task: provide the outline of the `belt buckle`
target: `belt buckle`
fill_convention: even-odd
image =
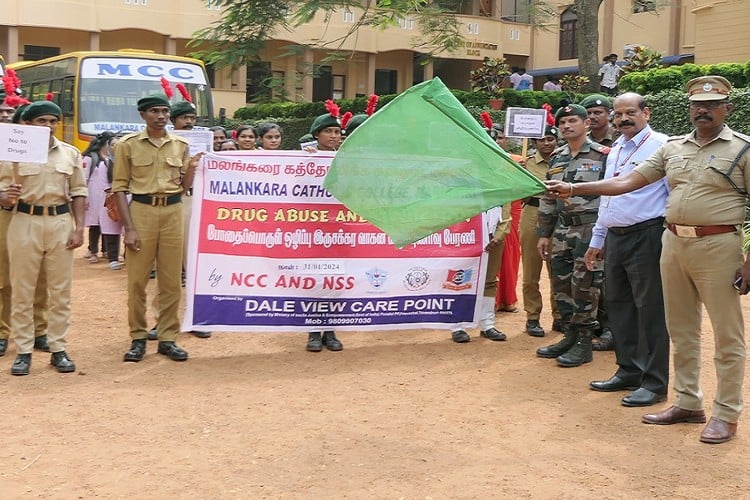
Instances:
[[[41,210],[41,214],[42,216],[46,216],[50,215],[48,206],[40,206]],[[34,212],[34,208],[32,205],[32,213]]]
[[[684,226],[675,224],[675,231],[676,235],[680,237],[693,238],[697,238],[698,236],[697,232],[697,228],[693,226]]]
[[[151,205],[156,207],[157,206],[166,206],[167,204],[167,197],[165,196],[152,196],[152,201]]]

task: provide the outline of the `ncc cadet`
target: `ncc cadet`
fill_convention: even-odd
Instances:
[[[12,375],[26,375],[30,372],[31,354],[34,345],[34,301],[41,268],[46,272],[49,297],[49,311],[47,335],[52,364],[60,373],[75,372],[75,365],[65,351],[67,335],[70,323],[73,250],[83,244],[83,220],[87,191],[80,152],[72,146],[57,140],[53,135],[63,114],[57,105],[48,101],[36,101],[23,110],[22,119],[29,124],[50,128],[48,159],[45,164],[5,162],[0,165],[0,190],[4,207],[15,204],[7,235],[12,293],[12,306],[11,323],[17,349],[17,357],[11,369]]]
[[[196,109],[195,105],[191,102],[184,100],[172,105],[170,109],[170,119],[174,126],[175,130],[192,130],[197,120]],[[192,188],[188,188],[183,194],[183,231],[184,237],[183,268],[182,275],[184,275],[187,264],[187,244],[192,208]],[[158,323],[149,331],[147,336],[148,340],[158,340]],[[209,338],[212,334],[208,331],[201,331],[193,330],[188,333],[200,338]],[[156,296],[152,303],[153,309],[158,316],[158,296]]]
[[[327,113],[316,117],[311,126],[309,132],[313,139],[317,141],[317,150],[324,151],[336,151],[340,146],[342,141],[341,126],[338,117],[331,113]],[[325,345],[329,351],[342,351],[343,345],[332,330],[321,332],[317,331],[309,333],[306,350],[312,352],[320,352]]]
[[[188,353],[176,345],[175,340],[179,330],[179,312],[183,242],[182,193],[192,186],[194,170],[198,160],[189,158],[188,141],[166,131],[170,113],[170,102],[162,95],[150,95],[137,100],[137,108],[147,127],[142,132],[127,135],[116,145],[114,176],[112,190],[115,193],[125,232],[124,240],[127,251],[129,327],[132,340],[131,346],[124,356],[124,361],[137,362],[143,359],[146,351],[147,328],[146,317],[146,288],[154,262],[156,262],[159,311],[158,316],[158,352],[176,361],[187,360]],[[132,202],[128,205],[126,191],[132,194]]]
[[[6,355],[11,329],[11,298],[10,269],[7,244],[7,233],[12,215],[12,207],[0,207],[0,257],[0,356]],[[34,349],[49,352],[46,333],[47,325],[48,294],[46,280],[46,275],[44,269],[40,269],[39,280],[36,289],[34,304],[34,328],[35,334]],[[0,104],[0,123],[11,123],[16,110],[8,101],[7,96],[0,95],[3,100]],[[17,121],[21,121],[19,116]]]
[[[717,387],[713,405],[712,417],[701,433],[700,441],[715,444],[730,440],[736,433],[738,420],[743,408],[743,386],[746,358],[743,317],[738,292],[747,293],[750,288],[750,256],[743,258],[741,230],[750,186],[750,138],[732,130],[723,123],[733,108],[729,98],[731,84],[721,76],[705,76],[690,80],[687,85],[690,119],[695,128],[687,135],[672,138],[631,173],[591,184],[571,184],[562,178],[548,184],[549,192],[561,197],[624,194],[666,177],[671,188],[666,205],[666,229],[662,238],[661,270],[667,327],[673,346],[674,386],[676,398],[673,406],[661,412],[643,415],[642,421],[647,424],[704,423],[706,419],[700,382],[701,320],[703,303],[711,320],[715,343],[714,361],[717,377]]]
[[[602,269],[588,270],[583,256],[588,248],[599,205],[599,196],[577,196],[564,203],[552,196],[546,195],[540,201],[538,217],[538,249],[542,258],[550,261],[552,277],[552,288],[557,306],[563,321],[563,338],[559,342],[537,350],[537,356],[545,358],[555,358],[560,366],[573,367],[592,361],[592,331],[596,325],[596,315],[603,274]],[[555,123],[566,144],[557,150],[550,160],[548,179],[564,180],[570,184],[601,179],[604,175],[606,158],[609,148],[592,141],[586,136],[586,128],[589,122],[586,109],[579,105],[573,104],[560,108],[555,115]]]

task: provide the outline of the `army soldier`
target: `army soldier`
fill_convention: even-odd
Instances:
[[[522,289],[524,309],[527,315],[525,330],[528,335],[542,338],[545,334],[539,320],[542,309],[542,297],[539,287],[540,276],[544,263],[536,249],[538,240],[536,228],[540,201],[540,197],[530,197],[525,199],[520,219],[520,238],[522,261]],[[557,131],[556,127],[546,126],[544,138],[534,140],[537,152],[526,160],[525,167],[539,179],[546,179],[550,158],[557,146]],[[562,328],[554,298],[550,302],[554,320],[553,331]]]
[[[23,110],[22,118],[25,122],[50,129],[48,160],[43,164],[3,162],[0,168],[0,200],[5,207],[15,205],[7,236],[12,294],[12,307],[11,322],[17,349],[17,357],[11,369],[12,375],[26,375],[30,372],[31,354],[34,344],[34,301],[41,268],[46,271],[50,308],[47,333],[52,365],[61,373],[75,372],[75,365],[65,351],[67,335],[70,323],[73,250],[83,244],[83,220],[87,190],[80,153],[72,146],[58,140],[53,136],[62,115],[61,109],[51,101],[36,101]]]
[[[593,94],[584,98],[579,104],[586,109],[590,123],[588,135],[591,140],[605,146],[611,146],[618,135],[616,131],[611,125],[609,120],[612,107],[610,99],[604,95],[598,94]]]
[[[561,197],[602,194],[611,196],[630,192],[666,177],[671,187],[666,207],[666,228],[662,241],[661,268],[667,326],[673,345],[675,404],[662,412],[643,415],[642,420],[647,424],[702,423],[706,421],[700,384],[701,304],[705,306],[712,324],[715,341],[714,361],[717,377],[717,385],[712,417],[701,433],[700,441],[713,444],[728,441],[736,434],[738,419],[743,408],[743,386],[746,358],[743,317],[739,297],[733,286],[742,294],[750,290],[750,256],[743,259],[741,230],[750,186],[750,138],[733,131],[723,123],[733,108],[728,98],[732,85],[721,76],[705,76],[690,80],[687,85],[690,118],[695,128],[689,135],[672,138],[630,174],[588,184],[570,184],[562,180],[548,181],[549,192]]]
[[[545,358],[556,358],[559,366],[574,367],[592,361],[592,331],[596,324],[596,314],[603,273],[601,269],[588,270],[583,256],[589,245],[599,205],[599,197],[574,197],[566,204],[552,196],[546,195],[541,199],[538,217],[538,250],[542,258],[550,261],[552,275],[552,288],[557,306],[563,320],[563,339],[556,343],[537,350],[537,356]],[[555,123],[567,144],[557,150],[551,159],[547,178],[574,183],[596,180],[603,178],[608,148],[592,141],[586,135],[586,128],[589,122],[586,109],[574,104],[559,109],[555,115]]]
[[[179,330],[178,310],[180,301],[183,240],[182,192],[191,187],[197,159],[189,159],[188,141],[167,132],[166,128],[170,113],[170,103],[162,94],[140,98],[136,104],[141,117],[147,125],[143,132],[126,135],[116,145],[112,192],[115,193],[125,232],[124,240],[127,251],[129,326],[132,340],[131,346],[124,356],[124,361],[137,362],[143,359],[146,351],[147,326],[146,321],[146,287],[154,261],[157,269],[159,311],[158,318],[158,352],[176,361],[187,360],[188,353],[176,345],[175,340]],[[128,205],[126,191],[132,194],[132,203]]]

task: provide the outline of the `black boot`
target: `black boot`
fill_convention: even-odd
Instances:
[[[318,352],[322,351],[323,345],[322,337],[321,336],[321,332],[309,332],[308,340],[306,346],[306,350],[310,352]]]
[[[576,367],[592,361],[593,357],[592,352],[592,332],[588,329],[581,329],[577,331],[577,336],[575,344],[566,352],[555,358],[559,366],[566,367]]]
[[[74,372],[76,368],[74,362],[70,359],[65,351],[61,351],[52,353],[50,363],[56,368],[58,372],[63,373],[69,373]]]
[[[343,344],[336,337],[334,331],[324,331],[322,338],[322,343],[331,351],[339,351],[343,350]]]
[[[555,344],[539,348],[536,352],[538,357],[547,358],[555,358],[566,352],[575,344],[577,336],[574,330],[568,325],[563,326],[563,338]]]
[[[18,376],[28,375],[30,370],[31,358],[31,354],[18,354],[12,366],[11,370],[11,374]]]

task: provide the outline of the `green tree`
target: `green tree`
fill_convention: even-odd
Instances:
[[[211,5],[220,7],[223,14],[220,20],[207,27],[196,32],[188,45],[195,49],[192,55],[218,67],[230,67],[235,69],[253,60],[257,60],[267,41],[273,39],[275,34],[285,31],[292,31],[297,27],[310,22],[316,15],[322,14],[327,24],[334,12],[348,9],[357,14],[347,33],[339,38],[310,40],[306,47],[289,47],[290,51],[312,48],[327,50],[329,60],[342,57],[341,49],[345,41],[356,34],[359,29],[366,27],[382,30],[397,26],[405,18],[413,19],[421,27],[420,34],[413,39],[413,49],[429,55],[443,51],[455,51],[463,45],[463,38],[460,32],[461,25],[454,13],[463,0],[440,0],[436,3],[425,0],[310,0],[205,0]]]
[[[578,58],[578,65],[582,76],[588,77],[589,81],[584,87],[583,91],[588,92],[593,92],[599,89],[598,84],[600,80],[598,73],[600,67],[599,48],[599,28],[598,13],[603,0],[574,0],[574,9],[578,18],[576,35]]]

